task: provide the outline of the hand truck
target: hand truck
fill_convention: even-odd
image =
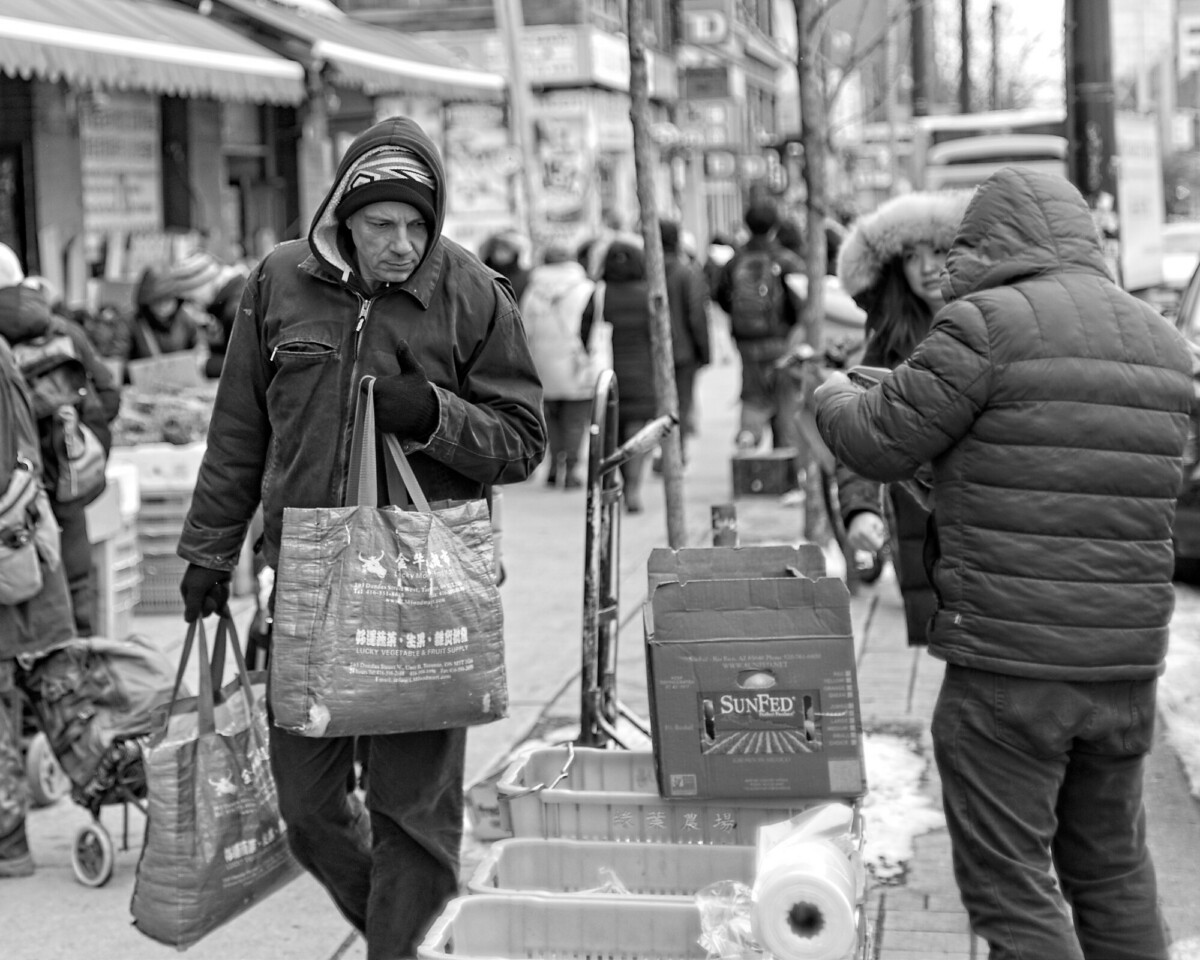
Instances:
[[[583,611],[580,732],[577,745],[601,748],[611,742],[623,750],[628,748],[615,727],[622,716],[644,735],[650,736],[649,724],[617,699],[615,680],[619,631],[620,519],[625,485],[618,468],[631,457],[651,451],[678,423],[677,417],[668,414],[651,421],[623,444],[619,446],[617,378],[611,369],[599,375],[594,392],[589,433]]]

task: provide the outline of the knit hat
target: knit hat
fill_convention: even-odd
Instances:
[[[155,267],[147,267],[139,280],[135,296],[136,303],[139,307],[148,305],[157,301],[176,297],[173,282],[169,279],[167,268]]]
[[[339,223],[344,223],[349,216],[366,205],[379,202],[404,202],[417,209],[431,225],[435,222],[435,180],[432,172],[426,163],[414,152],[398,146],[386,145],[366,153],[351,168],[343,179],[344,191],[335,208],[335,215]]]
[[[17,255],[8,245],[0,243],[0,287],[14,286],[19,283],[25,278],[25,274]]]
[[[903,254],[907,248],[923,241],[948,250],[954,239],[973,191],[912,192],[890,199],[879,206],[875,211],[860,218],[853,226],[841,246],[837,261],[837,275],[845,291],[856,300],[880,281],[889,262]]]
[[[170,267],[164,279],[171,288],[175,297],[206,303],[216,291],[211,289],[212,285],[221,275],[222,268],[218,260],[210,253],[201,251],[190,254]]]

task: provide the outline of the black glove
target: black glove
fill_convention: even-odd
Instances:
[[[374,386],[374,405],[377,427],[381,432],[394,434],[407,439],[426,440],[437,426],[438,404],[436,393],[425,372],[406,341],[401,341],[395,353],[401,372],[395,375],[378,378]]]
[[[182,578],[180,589],[185,605],[184,616],[185,622],[192,623],[200,617],[207,617],[224,609],[229,601],[231,572],[226,570],[217,570],[189,563]]]

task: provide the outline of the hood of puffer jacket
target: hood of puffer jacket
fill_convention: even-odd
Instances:
[[[348,229],[338,223],[336,209],[347,189],[350,176],[359,162],[370,153],[385,148],[403,147],[418,156],[428,167],[434,178],[435,223],[431,227],[422,264],[434,249],[444,226],[446,203],[446,175],[442,160],[433,142],[416,122],[406,117],[393,117],[378,122],[360,134],[347,149],[337,169],[332,186],[314,216],[308,235],[309,244],[316,258],[345,279],[357,271]]]
[[[527,300],[535,295],[549,302],[554,302],[569,294],[583,283],[590,282],[583,264],[573,261],[564,261],[555,263],[547,263],[534,268],[530,273],[528,285],[525,290],[523,305]]]
[[[53,315],[44,292],[38,289],[23,285],[0,288],[0,334],[12,345],[46,334],[51,328]]]
[[[1084,198],[1072,184],[1060,177],[1019,167],[1003,167],[978,187],[966,211],[958,233],[948,253],[941,289],[947,303],[969,294],[1052,273],[1088,273],[1112,279],[1103,255],[1098,229]]]
[[[837,276],[846,292],[857,300],[881,281],[886,264],[903,254],[906,248],[922,242],[948,250],[953,242],[972,195],[971,191],[914,192],[890,199],[854,223],[841,245],[837,262]]]

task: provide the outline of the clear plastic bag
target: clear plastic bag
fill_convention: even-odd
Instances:
[[[751,917],[753,905],[752,889],[747,885],[737,881],[727,880],[716,882],[698,890],[695,895],[695,901],[700,912],[702,934],[697,942],[707,951],[710,960],[761,960],[763,955],[753,935]]]

